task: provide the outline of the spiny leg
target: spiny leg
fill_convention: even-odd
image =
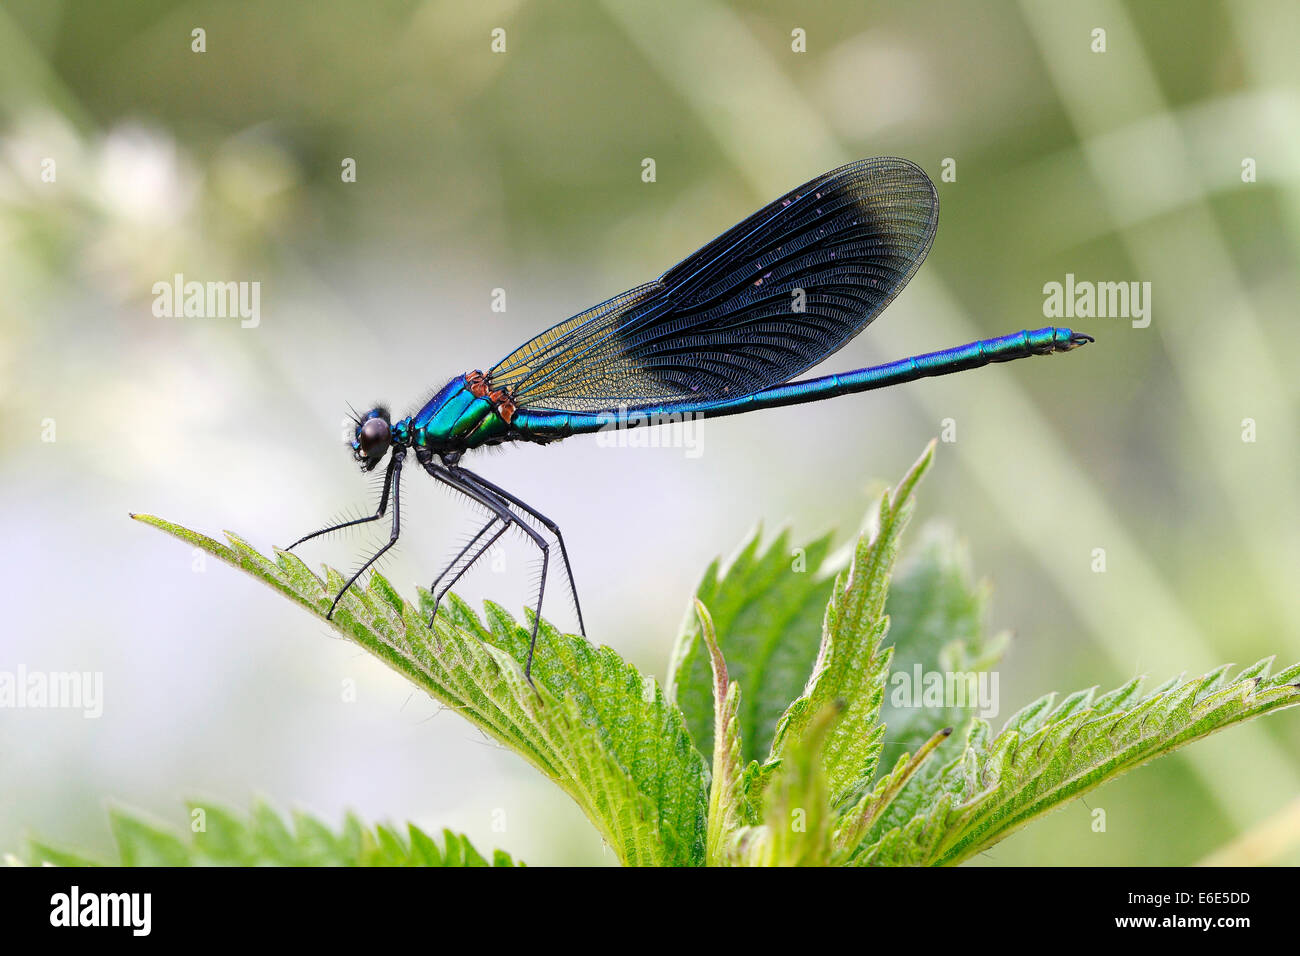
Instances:
[[[585,627],[575,582],[562,533],[558,524],[533,508],[528,504],[502,488],[463,467],[458,467],[459,473],[466,476],[479,487],[516,506],[543,524],[549,531],[555,535],[573,599],[581,633],[586,638]]]
[[[457,490],[486,507],[504,522],[512,523],[530,537],[542,553],[543,559],[542,573],[525,670],[526,679],[532,686],[531,667],[540,624],[546,577],[549,565],[549,543],[531,526],[511,510],[508,505],[491,492],[468,481],[459,470],[440,465],[432,460],[422,462],[423,467],[431,476]]]
[[[446,469],[453,485],[471,497],[484,503],[504,520],[511,522],[528,536],[542,553],[542,564],[534,622],[531,632],[529,649],[525,670],[526,679],[532,685],[531,670],[540,624],[546,582],[548,577],[550,544],[545,538],[511,509],[508,504],[493,492],[466,479],[463,469]]]
[[[456,569],[464,557],[474,546],[499,520],[495,513],[492,518],[466,543],[447,566],[439,574],[430,585],[429,592],[434,595],[433,610],[429,620],[432,627],[442,597],[447,591],[481,556],[483,552],[478,552],[453,578],[451,583],[439,593],[438,585],[449,573]],[[498,538],[499,534],[491,539],[488,546]],[[505,525],[502,531],[509,525]]]
[[[362,574],[396,543],[400,534],[400,504],[399,495],[400,473],[406,449],[398,448],[393,451],[393,459],[385,476],[386,483],[390,480],[393,506],[393,523],[389,541],[358,569],[348,580],[335,598],[326,616],[327,620],[331,619],[335,609],[343,596]],[[386,505],[390,487],[386,484],[383,502],[381,506]]]
[[[465,555],[496,523],[499,519],[494,512],[492,519],[470,538],[453,559],[439,574],[428,588],[431,592],[435,591],[440,581],[450,572],[454,569]]]
[[[385,473],[383,490],[378,508],[375,514],[371,516],[355,519],[324,528],[304,536],[288,546],[285,550],[289,551],[305,541],[330,533],[354,526],[375,521],[382,517],[387,509],[391,485],[391,479],[398,459],[395,454],[390,460]]]
[[[455,574],[434,597],[432,614],[430,620],[431,627],[442,600],[454,585],[477,563],[504,534],[511,525],[505,522],[488,541],[484,543],[472,557],[462,565]],[[495,522],[495,518],[488,526]]]
[[[531,683],[531,666],[534,656],[541,616],[541,611],[549,564],[549,546],[542,544],[542,566],[538,590],[538,597],[525,672],[526,679]]]

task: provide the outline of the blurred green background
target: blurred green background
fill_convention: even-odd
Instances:
[[[1043,284],[1064,279],[1152,282],[1151,327],[1113,318],[1067,322],[1098,337],[1083,352],[709,424],[698,459],[674,449],[607,449],[588,439],[485,456],[480,467],[565,526],[591,634],[659,678],[698,575],[756,525],[854,534],[879,479],[896,479],[948,418],[957,426],[922,490],[918,521],[951,520],[995,587],[990,624],[1016,634],[1001,674],[1002,719],[1042,692],[1205,671],[1223,662],[1300,658],[1300,522],[1295,331],[1300,223],[1300,8],[1296,3],[867,3],[213,2],[8,0],[0,12],[0,458],[4,617],[0,669],[103,671],[105,715],[0,709],[0,848],[14,848],[24,832],[106,853],[105,802],[123,801],[183,826],[185,797],[274,804],[456,828],[536,864],[613,862],[576,808],[525,765],[266,589],[126,519],[128,510],[152,512],[211,533],[229,527],[267,550],[373,500],[338,439],[348,404],[410,410],[455,373],[488,366],[543,327],[656,275],[760,205],[817,174],[864,155],[906,155],[939,179],[944,159],[956,160],[929,263],[879,323],[826,364],[842,370],[1043,324]],[[985,864],[1192,863],[1289,805],[1300,783],[1300,717],[1290,712],[1224,734],[1114,782],[994,848]],[[385,573],[413,593],[473,526],[472,514],[426,480],[405,483],[403,541]],[[261,323],[154,317],[151,286],[173,277],[261,282]],[[521,607],[535,568],[518,540],[459,590]],[[307,559],[351,567],[383,530],[313,547]],[[191,51],[193,28],[206,30],[206,53]],[[493,289],[506,289],[507,311],[491,311]],[[641,181],[644,158],[656,160],[657,182]],[[342,182],[343,159],[356,160],[357,182]],[[792,51],[792,30],[806,30],[807,52]],[[549,615],[574,624],[559,600]]]

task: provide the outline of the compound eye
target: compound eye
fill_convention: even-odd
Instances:
[[[390,431],[389,424],[381,418],[370,418],[359,429],[358,440],[362,453],[368,457],[373,457],[377,453],[381,453],[390,444]]]

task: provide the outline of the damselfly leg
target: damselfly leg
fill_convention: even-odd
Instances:
[[[327,620],[331,619],[342,597],[361,575],[395,544],[400,534],[400,506],[399,493],[401,468],[406,453],[404,449],[395,449],[385,473],[383,490],[378,508],[374,515],[352,520],[324,528],[298,539],[285,550],[291,550],[298,545],[313,538],[349,527],[374,521],[384,516],[391,500],[393,511],[392,526],[389,541],[372,556],[350,577],[334,599],[326,615]]]
[[[531,670],[540,623],[546,583],[549,569],[550,543],[534,528],[511,508],[508,501],[500,497],[488,488],[480,486],[463,469],[442,465],[430,459],[421,462],[426,471],[437,480],[455,489],[485,507],[507,526],[512,524],[525,533],[542,554],[542,565],[534,617],[525,669],[525,677],[532,685]]]
[[[377,510],[374,515],[354,519],[323,528],[299,538],[283,550],[291,551],[300,544],[317,537],[355,526],[375,521],[384,516],[388,506],[392,477],[398,461],[395,454],[390,460],[385,473],[382,495]]]
[[[431,629],[442,600],[450,590],[491,548],[511,525],[503,522],[495,533],[466,560],[462,562],[466,555],[500,520],[494,514],[493,518],[471,538],[456,556],[431,584],[430,591],[433,595],[433,604],[430,616]],[[454,570],[454,574],[440,590],[438,585]]]
[[[384,498],[388,497],[390,486],[393,509],[392,527],[389,541],[370,558],[350,577],[336,596],[326,616],[327,621],[331,618],[342,597],[364,572],[369,568],[395,544],[400,534],[400,500],[399,496],[401,467],[405,456],[405,449],[395,449],[386,478]]]
[[[538,521],[555,536],[573,600],[581,634],[586,636],[584,623],[577,591],[563,536],[559,525],[528,504],[502,488],[463,467],[458,467],[456,471],[466,476],[475,484],[520,509]]]

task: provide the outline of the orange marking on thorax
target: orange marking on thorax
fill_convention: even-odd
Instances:
[[[507,424],[511,423],[517,411],[517,407],[506,389],[491,389],[489,380],[480,369],[465,374],[465,380],[470,389],[472,395],[478,398],[485,398],[492,403],[496,412]]]

